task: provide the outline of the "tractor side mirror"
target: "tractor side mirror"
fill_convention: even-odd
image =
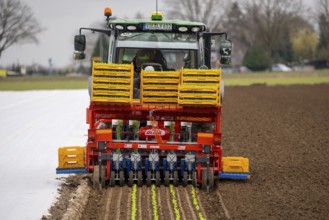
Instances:
[[[231,62],[231,58],[232,44],[231,40],[225,39],[224,39],[220,41],[220,46],[219,50],[220,56],[220,63],[223,64],[230,64]]]
[[[86,43],[86,39],[85,35],[75,35],[74,40],[74,45],[75,51],[83,52],[85,49]]]
[[[86,45],[86,39],[85,35],[76,35],[74,38],[74,48],[75,50],[74,55],[74,59],[77,60],[81,60],[85,58],[85,54],[84,52]]]

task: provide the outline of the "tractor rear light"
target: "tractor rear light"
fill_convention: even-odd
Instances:
[[[188,30],[188,28],[186,27],[180,27],[177,29],[181,32],[187,32]]]

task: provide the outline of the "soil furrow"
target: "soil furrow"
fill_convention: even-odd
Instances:
[[[156,188],[157,201],[158,207],[158,215],[160,220],[163,220],[168,219],[164,217],[165,213],[164,215],[164,202],[163,204],[162,199],[163,195],[161,195],[161,187],[162,186]]]
[[[131,205],[129,201],[131,197],[131,187],[125,186],[123,187],[121,187],[121,192],[119,208],[119,219],[127,219],[131,212]]]
[[[117,198],[114,203],[115,203],[115,209],[114,207],[115,213],[113,213],[113,217],[114,215],[116,220],[120,220],[121,203],[122,195],[123,191],[122,189],[124,188],[116,186],[114,189],[118,190],[118,196],[115,198]]]
[[[172,212],[170,204],[170,200],[167,195],[167,191],[165,186],[161,185],[161,186],[157,188],[157,192],[159,211],[159,219],[164,219],[162,220],[171,219],[175,216],[171,214],[173,213]]]
[[[110,205],[112,201],[114,201],[112,197],[113,193],[113,190],[107,190],[106,197],[105,209],[104,220],[109,219]]]
[[[153,219],[152,212],[152,207],[151,192],[151,188],[146,186],[144,186],[140,188],[142,192],[141,199],[141,210],[140,210],[142,213],[142,219]]]
[[[166,197],[167,205],[169,212],[170,215],[170,219],[175,219],[175,217],[172,204],[171,199],[169,188],[170,187],[164,187],[165,189],[165,193]]]
[[[189,219],[198,219],[196,212],[195,214],[195,209],[193,207],[192,202],[191,204],[192,199],[187,187],[184,187],[183,192],[184,190],[184,194],[185,202],[187,203],[189,210],[188,214],[189,213],[191,214],[191,218]]]
[[[142,213],[143,209],[141,208],[143,207],[142,200],[142,189],[141,187],[137,187],[138,201],[137,215],[139,220],[141,220],[143,219],[142,216],[143,218]]]
[[[192,218],[186,217],[187,214],[189,217],[189,212],[187,208],[186,203],[184,200],[182,202],[181,197],[180,195],[183,190],[183,189],[180,185],[179,187],[175,187],[175,189],[178,205],[181,215],[181,219],[185,219],[188,220]]]
[[[126,219],[129,220],[131,219],[131,215],[132,205],[131,206],[132,200],[132,188],[130,187],[128,187],[128,195],[126,195],[127,201],[126,200],[127,208],[127,212],[126,210],[127,216],[126,214]]]

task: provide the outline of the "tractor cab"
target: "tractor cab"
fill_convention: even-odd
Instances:
[[[82,30],[89,30],[95,32],[100,32],[108,36],[109,45],[107,56],[103,57],[103,62],[109,63],[126,64],[133,63],[135,71],[140,72],[141,68],[152,65],[155,70],[174,71],[183,68],[197,69],[202,68],[212,68],[211,54],[217,45],[216,53],[221,53],[217,63],[230,64],[231,58],[230,59],[232,45],[231,41],[227,39],[227,34],[223,32],[219,33],[212,33],[206,32],[206,27],[203,23],[182,21],[163,20],[163,15],[159,12],[154,12],[150,19],[120,20],[112,20],[109,13],[110,9],[105,9],[105,15],[107,18],[107,29],[80,28],[80,35],[75,36],[75,48],[74,59],[85,59],[84,53],[86,41],[86,36],[81,34]]]

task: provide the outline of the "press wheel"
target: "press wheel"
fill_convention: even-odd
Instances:
[[[165,171],[165,176],[164,180],[165,186],[169,186],[169,171]]]
[[[147,186],[150,187],[151,185],[151,171],[147,171],[147,181],[146,179],[147,183]]]
[[[123,186],[124,184],[124,171],[120,171],[119,174],[119,186]]]
[[[143,179],[142,175],[142,171],[138,171],[137,185],[140,187],[142,186],[142,177]]]
[[[93,182],[93,187],[96,188],[100,188],[100,189],[105,186],[105,179],[106,171],[106,167],[104,166],[101,167],[101,177],[100,179],[99,170],[99,165],[95,165],[97,166],[94,166],[94,171],[92,176]]]
[[[178,179],[179,181],[178,177],[178,173],[175,169],[174,174],[174,175],[173,179],[174,177],[173,182],[174,186],[177,186],[178,184]]]
[[[192,173],[192,184],[195,188],[196,187],[198,186],[197,177],[197,173],[198,172],[194,171]]]
[[[133,171],[129,171],[129,174],[128,185],[130,187],[134,186],[133,185],[134,180],[133,179]]]
[[[188,172],[186,171],[184,171],[183,176],[183,186],[186,187],[188,183],[188,178],[187,180],[188,176]]]
[[[161,180],[160,177],[160,171],[156,171],[156,186],[159,187],[160,185]]]
[[[110,180],[109,185],[110,187],[114,187],[115,185],[115,171],[113,170],[111,170],[110,175]]]

